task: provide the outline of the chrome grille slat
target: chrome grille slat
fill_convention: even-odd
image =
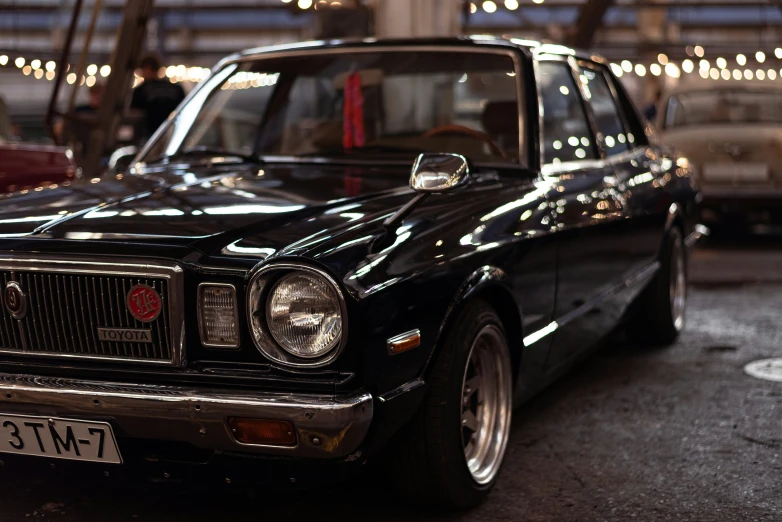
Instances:
[[[40,261],[41,264],[54,265],[52,269],[19,263],[20,266],[6,266],[0,257],[0,279],[4,286],[10,281],[15,281],[21,285],[27,297],[27,314],[21,319],[14,319],[4,306],[0,306],[0,358],[4,352],[38,356],[55,356],[158,363],[163,364],[178,364],[181,360],[181,345],[174,345],[181,331],[181,308],[175,308],[181,296],[170,296],[171,291],[181,292],[181,269],[173,265],[154,266],[148,265],[124,265],[115,272],[111,263],[94,270],[86,266],[97,263],[83,262],[74,270],[68,270],[67,262],[54,262],[62,265]],[[137,284],[145,284],[155,289],[160,295],[162,308],[157,320],[145,324],[135,319],[127,308],[126,297],[130,289]],[[100,327],[151,330],[152,343],[128,342],[101,342],[97,334]],[[176,320],[172,320],[171,313],[177,313]],[[170,329],[175,325],[176,333]]]
[[[3,328],[4,336],[3,341],[4,347],[10,347],[13,345],[12,328],[11,318],[5,313],[5,309],[3,307]],[[6,274],[3,274],[3,286],[5,287],[8,281]]]
[[[44,294],[48,297],[48,303],[44,303],[44,310],[47,315],[48,323],[53,324],[53,328],[55,335],[55,349],[58,353],[63,351],[63,340],[61,334],[61,328],[59,328],[59,322],[57,317],[56,306],[53,297],[55,295],[52,289],[51,277],[46,278],[42,278],[45,287],[48,286],[48,294]]]

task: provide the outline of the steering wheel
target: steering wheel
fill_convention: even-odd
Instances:
[[[464,135],[487,144],[494,155],[495,155],[505,158],[505,155],[488,134],[461,125],[453,124],[448,124],[435,127],[425,132],[422,136],[424,138],[428,138],[446,134],[457,134]]]

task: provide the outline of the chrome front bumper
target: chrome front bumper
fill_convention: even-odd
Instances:
[[[366,435],[373,413],[372,395],[366,393],[349,396],[291,394],[225,390],[210,391],[184,387],[111,383],[7,374],[0,373],[0,413],[21,413],[30,415],[108,421],[112,423],[119,437],[185,442],[204,449],[255,454],[282,455],[310,458],[345,458],[356,450]],[[292,421],[297,433],[296,446],[249,445],[237,442],[226,425],[227,417],[243,417]]]

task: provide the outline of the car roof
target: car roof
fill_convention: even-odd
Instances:
[[[451,37],[408,38],[352,38],[311,41],[247,49],[229,57],[225,60],[233,60],[246,58],[259,57],[269,54],[308,50],[318,50],[340,48],[381,46],[386,47],[436,46],[471,47],[491,47],[515,49],[523,49],[534,55],[548,55],[571,56],[607,64],[609,62],[602,57],[588,52],[546,41],[523,38],[516,38],[488,35],[466,35]]]

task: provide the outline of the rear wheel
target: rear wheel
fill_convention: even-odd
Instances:
[[[672,344],[684,327],[687,289],[686,252],[681,231],[675,226],[667,233],[661,252],[660,260],[661,266],[654,279],[639,297],[638,308],[627,330],[628,334],[635,340],[650,344]]]
[[[512,405],[512,385],[511,362],[505,334],[500,319],[488,303],[478,300],[468,304],[457,319],[438,355],[429,380],[429,388],[423,404],[403,434],[393,463],[397,484],[408,498],[449,508],[465,508],[479,504],[496,481],[504,456],[509,436]]]

